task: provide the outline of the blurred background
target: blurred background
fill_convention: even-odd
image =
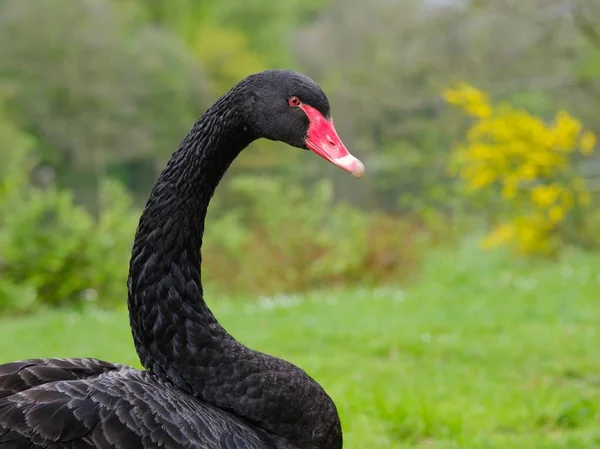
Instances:
[[[136,364],[125,317],[126,279],[132,239],[142,207],[162,167],[201,113],[244,76],[267,68],[291,68],[313,77],[329,95],[337,130],[351,152],[365,163],[366,177],[358,180],[311,154],[268,141],[254,142],[231,167],[211,204],[203,252],[203,282],[217,314],[244,341],[297,362],[326,385],[340,406],[350,447],[596,447],[600,443],[598,299],[600,292],[600,197],[600,162],[596,137],[600,131],[600,2],[593,0],[289,0],[0,0],[0,316],[1,361],[38,356],[95,356]],[[102,346],[90,342],[98,331],[107,334]]]

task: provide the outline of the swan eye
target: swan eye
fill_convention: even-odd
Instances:
[[[289,98],[288,102],[290,106],[295,107],[299,107],[301,103],[298,97],[294,96],[293,96]]]

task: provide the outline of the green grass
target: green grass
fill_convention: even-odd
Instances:
[[[211,300],[212,308],[224,325],[246,345],[292,360],[321,382],[336,402],[341,413],[347,449],[410,448],[536,449],[543,448],[595,448],[600,446],[600,256],[570,253],[558,262],[529,264],[512,262],[501,255],[482,254],[468,245],[458,252],[436,254],[429,259],[419,280],[405,291],[390,287],[305,295],[252,302]],[[107,313],[91,310],[83,313],[50,312],[27,318],[0,320],[0,361],[42,356],[92,356],[136,365],[125,311]]]

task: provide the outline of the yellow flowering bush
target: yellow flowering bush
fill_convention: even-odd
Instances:
[[[575,157],[587,157],[594,151],[596,144],[596,134],[584,129],[581,122],[564,111],[559,111],[550,123],[546,123],[539,117],[505,103],[492,105],[486,93],[466,84],[462,84],[444,91],[444,97],[447,102],[459,108],[474,120],[465,139],[453,148],[453,161],[458,175],[464,183],[469,193],[488,191],[497,193],[506,205],[502,221],[481,242],[486,249],[510,244],[522,254],[551,254],[566,240],[567,222],[579,211],[591,208],[591,196],[583,179],[578,176],[573,167]]]

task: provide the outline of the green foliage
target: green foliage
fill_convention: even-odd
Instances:
[[[82,301],[101,299],[103,305],[122,302],[125,298],[128,256],[135,224],[135,215],[131,214],[126,196],[121,187],[108,182],[103,187],[102,197],[113,210],[103,212],[97,222],[84,209],[74,204],[71,195],[54,187],[43,189],[31,188],[27,191],[9,192],[10,197],[0,197],[0,211],[3,217],[0,223],[0,312],[27,310],[40,305],[76,305]]]
[[[222,10],[221,2],[188,0],[159,0],[152,2],[123,1],[122,4],[128,5],[127,11],[142,10],[146,20],[160,24],[182,40],[186,44],[189,54],[203,67],[210,85],[209,89],[213,96],[220,95],[224,93],[246,75],[266,69],[269,65],[263,52],[258,52],[256,46],[251,45],[250,36],[240,24],[230,21],[228,15],[217,14]],[[234,6],[244,8],[244,4],[233,2]]]
[[[193,41],[189,44],[192,53],[201,64],[206,68],[211,84],[211,91],[219,95],[226,92],[243,78],[249,74],[264,70],[269,67],[264,57],[250,48],[247,37],[243,32],[207,24],[197,29]]]
[[[330,0],[288,0],[284,2],[273,2],[269,0],[256,0],[254,1],[225,1],[215,2],[210,9],[210,16],[215,22],[238,30],[248,36],[250,43],[250,48],[259,53],[274,67],[284,67],[294,65],[294,58],[290,51],[292,31],[309,22],[316,14],[327,6]]]
[[[84,208],[75,204],[71,192],[49,185],[43,187],[32,185],[30,180],[34,175],[36,160],[30,137],[19,133],[11,124],[0,117],[0,153],[3,157],[3,164],[0,170],[0,312],[12,312],[25,311],[41,305],[76,304],[84,300],[102,299],[103,304],[124,300],[126,290],[126,280],[129,248],[135,227],[137,215],[131,208],[129,196],[120,185],[109,182],[102,183],[100,194],[102,207],[99,219],[95,220]]]
[[[308,189],[288,184],[281,179],[252,176],[241,176],[232,180],[230,188],[242,198],[241,206],[235,210],[222,212],[218,204],[212,208],[208,218],[203,250],[204,278],[208,285],[217,285],[216,289],[237,292],[254,292],[264,294],[301,291],[325,285],[349,285],[361,283],[370,284],[387,281],[399,281],[412,272],[420,258],[420,229],[409,221],[390,217],[380,213],[367,213],[343,203],[334,202],[332,182],[320,181]]]
[[[41,305],[76,305],[82,301],[101,298],[104,305],[114,302],[121,303],[125,297],[127,265],[134,224],[130,210],[115,210],[103,214],[99,221],[95,222],[88,212],[73,203],[71,194],[54,188],[42,189],[31,189],[8,202],[5,197],[0,199],[0,209],[4,217],[0,224],[0,252],[1,256],[0,283],[5,291],[0,293],[0,311],[22,311]],[[103,196],[110,201],[122,201],[123,191],[108,183],[104,188]]]
[[[0,87],[5,85],[10,93],[8,107],[17,124],[37,139],[41,158],[59,169],[59,180],[69,174],[75,185],[82,187],[101,176],[112,166],[132,161],[156,158],[171,150],[188,130],[205,103],[206,85],[203,74],[183,43],[162,29],[137,22],[132,14],[121,12],[108,0],[89,2],[62,0],[46,0],[38,2],[23,2],[19,0],[6,0],[0,6]]]

